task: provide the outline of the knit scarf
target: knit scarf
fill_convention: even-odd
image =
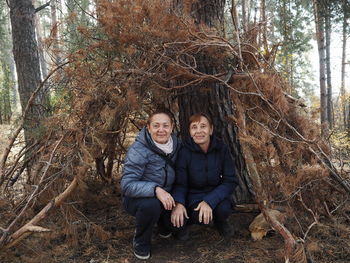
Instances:
[[[166,154],[168,154],[172,153],[173,149],[173,140],[171,136],[170,137],[167,143],[163,144],[158,143],[156,142],[152,139],[155,145],[160,149]]]

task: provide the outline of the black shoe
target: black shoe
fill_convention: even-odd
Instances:
[[[171,237],[172,233],[170,232],[159,232],[158,235],[162,238],[166,239],[170,237]]]
[[[185,227],[181,229],[173,233],[173,234],[175,238],[176,239],[182,241],[187,241],[189,238],[189,232],[188,227]]]
[[[219,233],[219,234],[225,238],[229,238],[233,236],[234,234],[234,232],[232,228],[228,223],[227,221],[223,221],[221,222],[215,222],[215,226]]]
[[[165,239],[171,237],[172,234],[171,231],[161,225],[158,225],[158,234],[160,237]]]
[[[148,251],[138,251],[138,250],[134,248],[134,253],[135,257],[141,260],[146,260],[150,258],[150,251],[146,252]]]

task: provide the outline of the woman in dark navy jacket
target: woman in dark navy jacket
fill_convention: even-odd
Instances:
[[[227,220],[232,211],[230,198],[235,188],[238,184],[235,174],[233,161],[227,146],[223,142],[213,135],[213,126],[209,117],[204,114],[196,114],[191,117],[189,127],[191,138],[187,141],[179,152],[176,164],[176,178],[173,190],[172,195],[176,203],[176,207],[172,210],[171,223],[181,231],[177,232],[179,239],[188,239],[188,233],[186,224],[189,218],[189,223],[202,224],[208,224],[213,221],[220,234],[226,237],[231,236],[232,232]]]

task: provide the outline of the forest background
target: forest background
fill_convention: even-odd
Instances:
[[[236,226],[239,239],[226,246],[208,233],[202,234],[208,239],[214,238],[215,247],[202,242],[197,249],[178,245],[185,255],[175,255],[169,243],[158,246],[159,256],[153,257],[154,262],[169,262],[168,254],[174,256],[173,262],[211,261],[263,262],[348,262],[350,248],[349,165],[350,100],[347,73],[349,66],[348,46],[350,6],[349,0],[258,0],[225,1],[221,0],[155,1],[61,0],[42,1],[34,0],[9,0],[0,2],[0,121],[1,125],[0,224],[0,250],[2,262],[127,262],[133,260],[126,244],[131,242],[132,221],[120,207],[119,180],[123,157],[136,132],[144,125],[149,112],[159,107],[169,109],[175,116],[178,134],[186,137],[188,116],[203,109],[213,117],[217,134],[229,144],[231,152],[235,157],[240,186],[233,197],[237,205]],[[247,222],[260,212],[278,235],[269,236],[259,244],[250,240]],[[315,42],[317,46],[318,80],[314,76],[310,55]],[[341,46],[341,54],[335,54],[334,45]],[[340,72],[332,72],[335,63],[340,66]],[[280,211],[284,216],[276,218],[273,211]]]

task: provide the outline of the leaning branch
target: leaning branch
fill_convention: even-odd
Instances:
[[[80,176],[87,172],[88,167],[86,165],[74,178],[73,180],[64,192],[63,192],[46,205],[39,213],[26,224],[19,229],[8,238],[5,243],[1,245],[0,250],[7,249],[12,247],[22,240],[30,235],[35,232],[46,232],[51,230],[36,225],[41,221],[55,208],[56,208],[62,204],[72,192],[76,189],[79,184]]]
[[[36,13],[40,11],[50,5],[51,1],[48,2],[41,6],[35,9],[35,13]]]
[[[34,100],[38,94],[40,90],[44,87],[44,85],[53,74],[64,66],[70,62],[68,61],[60,65],[51,71],[47,76],[40,84],[37,88],[33,93],[29,99],[25,109],[23,113],[23,116],[18,128],[17,128],[12,136],[9,140],[7,147],[5,147],[5,149],[1,158],[0,165],[0,186],[2,185],[6,178],[5,169],[6,161],[13,145],[19,134],[23,128],[24,127],[24,123],[30,108]]]

